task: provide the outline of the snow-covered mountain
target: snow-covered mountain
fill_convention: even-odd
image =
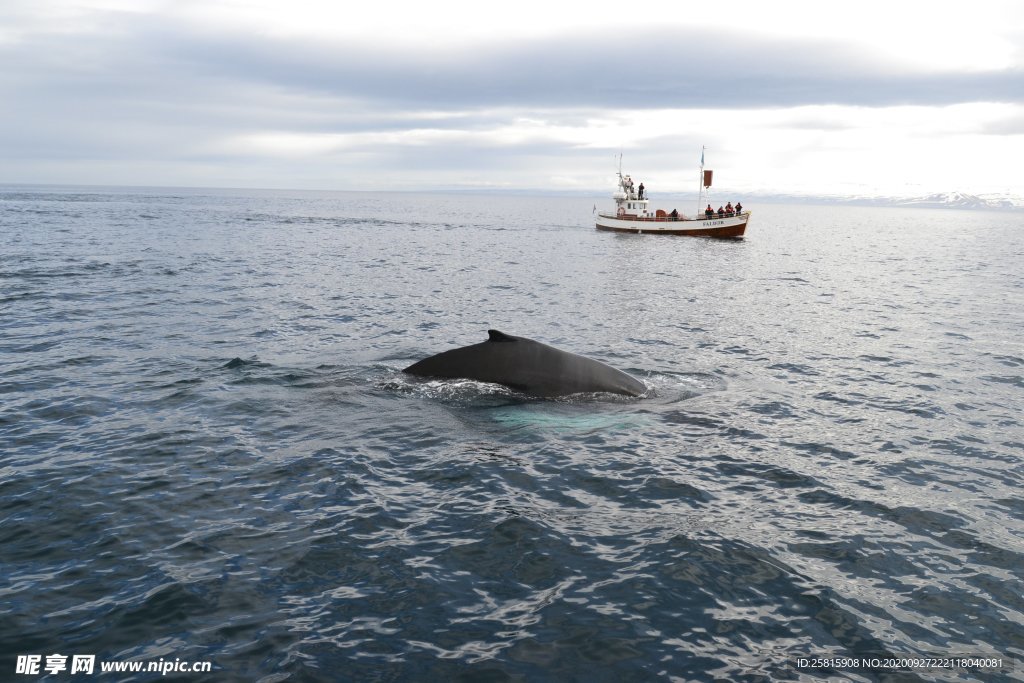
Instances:
[[[941,208],[978,209],[1007,209],[1024,208],[1024,201],[1005,195],[974,195],[957,192],[944,192],[925,196],[893,201],[893,205],[914,207]]]
[[[870,195],[855,196],[851,195],[797,195],[762,193],[744,194],[744,202],[749,205],[753,201],[796,203],[837,204],[888,207],[941,208],[969,210],[1013,210],[1024,211],[1024,196],[1005,194],[987,194],[975,195],[953,191],[914,197]]]

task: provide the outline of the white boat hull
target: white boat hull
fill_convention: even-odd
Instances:
[[[737,215],[722,217],[691,219],[687,218],[653,217],[622,216],[600,213],[595,224],[598,230],[632,233],[702,236],[721,238],[742,238],[750,216],[750,211]]]

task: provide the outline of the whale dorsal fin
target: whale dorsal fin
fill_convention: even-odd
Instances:
[[[490,329],[488,332],[489,337],[488,341],[493,342],[512,342],[516,341],[516,338],[494,329]]]

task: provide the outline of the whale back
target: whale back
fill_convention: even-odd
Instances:
[[[488,341],[443,352],[420,361],[404,369],[408,374],[444,378],[462,378],[501,384],[531,395],[547,397],[579,393],[608,392],[633,396],[639,396],[647,390],[644,384],[627,374],[595,360],[560,350],[528,338],[509,335],[496,330],[488,330]]]

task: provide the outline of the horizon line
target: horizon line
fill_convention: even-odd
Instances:
[[[342,188],[326,189],[320,188],[198,185],[118,184],[0,181],[0,188],[75,188],[90,189],[210,191],[222,192],[231,191],[322,193],[471,194],[526,195],[556,197],[582,197],[606,199],[612,195],[607,189],[572,188],[496,187],[472,186],[461,187],[443,186],[412,188]],[[820,192],[798,193],[769,190],[739,191],[725,187],[719,192],[754,198],[771,203],[800,202],[824,204],[870,202],[899,204],[955,195],[978,199],[988,204],[988,199],[1001,198],[1004,205],[981,207],[995,209],[1024,209],[1024,196],[1000,192],[986,192],[976,193],[953,190],[916,194],[865,194],[834,192]],[[692,194],[678,191],[656,192],[657,197],[676,200],[693,200]],[[940,208],[974,208],[946,204]]]

